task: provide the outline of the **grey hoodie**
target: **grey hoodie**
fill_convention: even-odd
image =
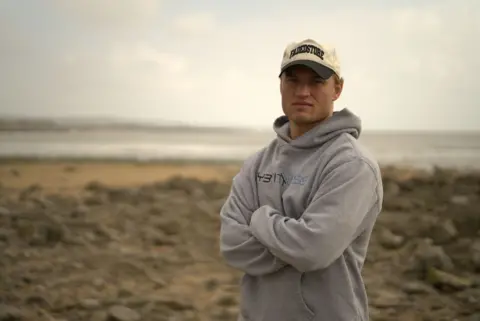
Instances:
[[[361,120],[347,109],[343,109],[295,140],[289,139],[289,123],[285,115],[276,119],[274,126],[277,136],[270,144],[247,159],[239,172],[233,179],[230,195],[221,210],[220,250],[228,265],[245,272],[241,282],[241,303],[239,320],[262,321],[369,321],[367,296],[361,274],[373,226],[382,207],[383,191],[381,176],[378,164],[357,140],[361,131]]]

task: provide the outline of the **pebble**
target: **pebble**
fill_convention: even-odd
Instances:
[[[427,272],[426,279],[427,282],[444,290],[464,290],[472,286],[473,282],[469,279],[457,276],[453,274],[442,271],[435,268],[429,268]]]
[[[445,271],[450,271],[454,269],[454,264],[452,260],[446,253],[442,247],[437,245],[433,245],[431,239],[423,239],[418,242],[413,256],[411,257],[413,269],[423,273],[429,268],[432,267],[438,268]]]
[[[20,321],[24,320],[24,318],[22,312],[18,309],[12,306],[4,305],[5,304],[0,304],[0,321]]]
[[[460,195],[455,195],[451,197],[450,201],[452,204],[459,205],[467,205],[469,204],[469,200],[468,196]]]
[[[96,309],[100,307],[101,305],[100,301],[95,299],[85,299],[81,301],[81,306],[86,309]]]
[[[123,306],[116,305],[111,307],[108,312],[108,321],[137,321],[141,319],[141,318],[140,314],[133,310],[127,307]]]
[[[371,305],[377,308],[386,308],[395,307],[401,305],[402,305],[402,301],[404,300],[405,296],[402,292],[395,292],[390,290],[380,289],[379,288],[372,296],[370,302],[371,300]]]
[[[384,247],[388,249],[397,249],[401,247],[404,243],[405,240],[403,236],[397,235],[392,232],[388,229],[387,228],[383,228],[380,233],[379,239],[380,243]]]
[[[453,241],[458,235],[458,231],[455,225],[452,220],[448,219],[435,225],[431,228],[430,235],[429,235],[435,244],[444,244]]]
[[[11,215],[11,211],[7,208],[0,206],[0,216],[9,216]]]
[[[476,240],[472,242],[470,250],[471,252],[471,260],[476,270],[480,270],[480,239],[476,239]]]
[[[404,284],[403,283],[402,289],[405,293],[410,294],[422,294],[432,292],[430,288],[426,285],[425,284],[420,282],[412,281],[413,282],[408,282]]]

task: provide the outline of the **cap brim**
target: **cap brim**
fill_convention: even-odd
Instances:
[[[309,60],[298,60],[291,62],[283,67],[281,70],[280,76],[286,69],[296,66],[304,66],[309,68],[313,70],[320,78],[324,79],[328,79],[334,74],[333,70],[323,65],[313,61]]]

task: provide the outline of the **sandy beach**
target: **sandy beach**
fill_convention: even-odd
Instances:
[[[0,183],[15,188],[24,188],[34,184],[39,184],[43,187],[55,191],[74,191],[82,188],[86,184],[92,181],[98,181],[111,186],[121,186],[126,187],[134,185],[148,184],[153,182],[165,180],[177,176],[188,177],[203,180],[216,180],[225,182],[229,180],[240,165],[229,163],[217,164],[205,162],[155,162],[140,162],[120,161],[114,162],[106,161],[13,161],[0,162]]]
[[[231,177],[239,169],[239,164],[203,163],[158,163],[62,161],[11,161],[0,162],[0,248],[2,255],[0,266],[0,321],[15,320],[62,320],[127,321],[144,320],[235,321],[238,311],[238,287],[240,274],[225,265],[218,255],[218,212],[229,190]],[[384,208],[374,233],[364,275],[370,299],[372,321],[480,320],[480,173],[437,170],[432,173],[384,168],[385,197]]]

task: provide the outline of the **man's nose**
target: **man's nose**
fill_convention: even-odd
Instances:
[[[308,84],[299,84],[296,89],[296,95],[301,97],[305,97],[310,96],[310,88]]]

